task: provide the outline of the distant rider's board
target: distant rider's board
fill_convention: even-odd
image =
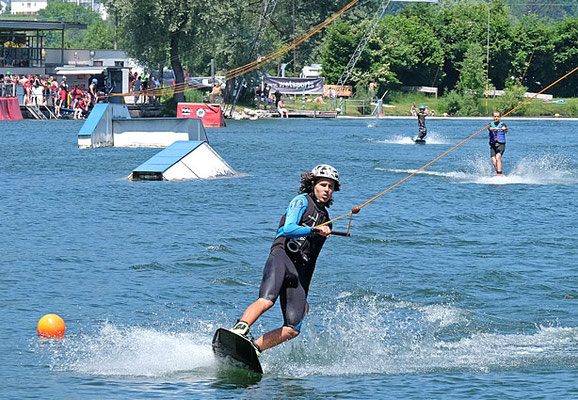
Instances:
[[[263,373],[255,348],[250,341],[250,340],[245,337],[232,332],[230,330],[223,328],[218,328],[213,337],[212,346],[215,355],[222,360],[227,360],[232,362],[232,364],[261,374]]]
[[[414,139],[414,142],[417,144],[424,144],[426,143],[425,139],[421,139],[418,138]]]

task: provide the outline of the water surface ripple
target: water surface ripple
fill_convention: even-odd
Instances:
[[[231,325],[257,294],[262,270],[279,218],[298,188],[299,174],[321,162],[337,167],[344,183],[330,210],[333,217],[348,212],[484,126],[483,120],[429,120],[430,140],[427,145],[413,146],[411,139],[417,132],[416,120],[388,120],[290,120],[230,121],[228,128],[208,131],[211,144],[240,175],[236,178],[179,182],[129,182],[126,176],[160,149],[77,149],[76,134],[82,124],[76,121],[0,122],[0,213],[3,328],[0,333],[0,373],[5,398],[33,398],[47,395],[65,398],[372,398],[577,398],[575,377],[578,370],[578,221],[575,202],[578,197],[577,123],[563,120],[539,121],[510,120],[503,179],[492,178],[486,136],[482,134],[368,206],[353,219],[352,238],[331,237],[320,258],[309,295],[310,311],[299,338],[263,354],[264,377],[218,369],[209,346],[215,327]],[[39,342],[34,329],[39,318],[48,313],[59,313],[67,323],[67,335],[62,342]],[[283,322],[277,305],[253,327],[255,335],[279,326]],[[345,230],[346,220],[336,222],[335,229]]]

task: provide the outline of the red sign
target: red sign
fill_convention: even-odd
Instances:
[[[201,120],[205,128],[220,128],[226,126],[225,120],[222,111],[221,106],[216,104],[196,103],[178,103],[177,108],[177,118],[192,118]]]

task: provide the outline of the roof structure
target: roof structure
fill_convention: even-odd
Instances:
[[[71,22],[38,21],[14,20],[0,20],[0,30],[33,31],[57,31],[79,29],[86,29],[88,25],[84,24]]]

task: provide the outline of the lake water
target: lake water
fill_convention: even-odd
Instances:
[[[309,293],[310,313],[299,338],[264,353],[261,358],[265,373],[262,377],[218,368],[209,345],[216,326],[231,326],[257,295],[263,266],[280,217],[299,186],[299,174],[322,162],[338,168],[344,184],[329,212],[334,217],[349,212],[485,125],[485,120],[428,120],[428,145],[414,145],[410,138],[417,133],[417,121],[408,119],[290,120],[230,121],[228,128],[208,131],[211,145],[241,176],[233,178],[177,182],[130,182],[125,177],[160,149],[76,149],[80,121],[34,121],[0,122],[1,282],[0,378],[3,398],[251,398],[459,398],[578,398],[578,216],[578,122],[558,120],[538,121],[506,120],[510,129],[504,161],[505,179],[493,179],[485,132],[370,204],[354,217],[350,238],[333,237],[324,245]],[[38,341],[36,322],[47,313],[57,313],[68,323],[64,341]],[[251,329],[257,335],[282,325],[281,312],[277,304]],[[334,230],[346,230],[346,218],[335,223]]]

